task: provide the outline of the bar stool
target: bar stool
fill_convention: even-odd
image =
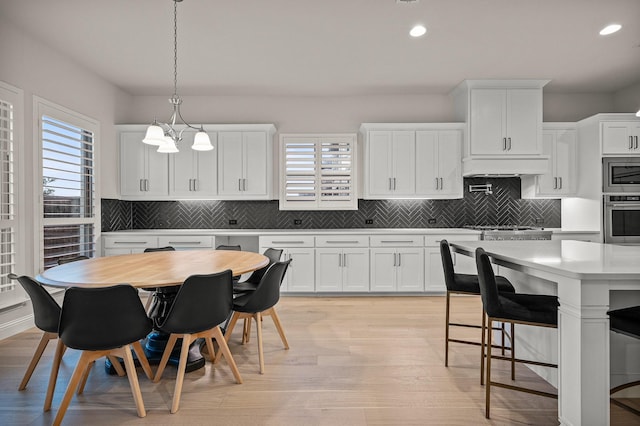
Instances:
[[[499,293],[495,277],[489,257],[482,248],[476,248],[476,260],[482,303],[488,319],[488,328],[492,329],[493,321],[510,323],[512,331],[515,324],[552,328],[557,328],[558,317],[557,310],[559,305],[557,296],[533,294],[509,293]],[[496,358],[489,349],[487,353],[486,402],[486,409],[485,414],[486,418],[490,418],[490,394],[491,386],[514,390],[557,399],[557,395],[546,392],[498,382],[494,382],[491,378],[491,359]],[[516,359],[512,350],[510,359],[512,366],[512,379],[515,362],[540,366],[557,368],[556,364],[547,363],[529,360]],[[488,346],[491,347],[492,333],[488,332]]]
[[[610,318],[610,330],[622,334],[638,339],[640,339],[640,306],[626,308],[608,311],[608,314]],[[610,394],[612,395],[624,389],[640,385],[640,380],[623,384],[611,389]],[[628,411],[640,416],[640,411],[614,398],[611,398],[611,402]]]
[[[448,366],[449,342],[481,346],[481,358],[480,383],[484,385],[484,353],[486,318],[484,311],[482,313],[482,325],[450,322],[450,295],[454,294],[475,295],[480,296],[480,289],[477,275],[455,273],[448,241],[444,239],[440,241],[440,250],[442,261],[446,286],[447,290],[446,295],[446,315],[445,338],[445,366]],[[472,328],[481,328],[482,332],[481,342],[450,338],[449,326]],[[513,285],[504,277],[498,276],[496,279],[499,292],[515,292]],[[506,335],[504,327],[494,329],[502,332],[502,343],[501,347],[504,355],[504,343]],[[511,344],[513,350],[513,342]]]

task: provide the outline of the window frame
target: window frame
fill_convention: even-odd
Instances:
[[[34,232],[34,246],[38,254],[34,260],[34,269],[39,273],[44,271],[44,226],[69,225],[81,225],[86,224],[93,225],[94,243],[94,250],[95,256],[99,256],[99,241],[101,220],[100,201],[100,173],[99,169],[100,125],[99,121],[87,116],[37,96],[34,96],[33,114],[34,118],[34,138],[36,150],[33,155],[34,161],[35,178],[33,183],[34,197],[37,201],[34,207],[34,215],[35,221],[38,225],[37,232]],[[44,206],[43,187],[43,142],[42,138],[43,126],[42,116],[47,116],[54,119],[93,132],[93,150],[94,216],[87,218],[45,218],[43,210]]]

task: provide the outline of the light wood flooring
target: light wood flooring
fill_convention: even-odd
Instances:
[[[502,389],[492,390],[492,420],[484,419],[484,387],[479,384],[479,347],[452,343],[449,368],[444,367],[444,297],[431,297],[283,297],[277,306],[291,349],[284,350],[270,317],[264,320],[265,375],[259,375],[255,325],[249,344],[239,345],[241,327],[236,327],[230,342],[230,347],[243,378],[244,384],[236,384],[224,360],[214,368],[209,362],[206,368],[186,374],[179,412],[170,414],[176,368],[168,366],[160,383],[154,384],[139,370],[139,379],[147,413],[145,418],[137,417],[127,378],[106,375],[101,360],[92,370],[82,396],[74,396],[64,419],[64,425],[372,425],[557,425],[557,401]],[[52,422],[78,356],[76,351],[68,350],[63,359],[52,410],[46,414],[42,410],[54,345],[50,344],[25,391],[17,391],[18,385],[40,337],[40,331],[33,329],[0,342],[0,425],[46,425]],[[457,297],[453,302],[455,320],[475,322],[479,320],[480,305],[477,297]],[[550,391],[550,386],[520,365],[516,374],[521,383]],[[612,405],[612,424],[624,425],[640,424],[640,419]],[[496,362],[496,372],[508,379],[508,366]],[[470,330],[456,336],[475,336],[478,331]]]

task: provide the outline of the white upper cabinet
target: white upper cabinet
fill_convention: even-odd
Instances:
[[[463,198],[463,183],[461,167],[461,147],[463,131],[459,130],[433,130],[416,132],[416,193],[434,198]]]
[[[536,174],[545,173],[548,168],[548,157],[544,156],[542,150],[542,87],[549,81],[545,80],[466,80],[453,91],[456,118],[466,122],[467,133],[463,153],[463,175],[500,174]]]
[[[265,126],[256,125],[256,130],[218,131],[218,194],[224,199],[272,199],[272,174],[273,168],[272,163],[273,151],[272,139],[275,128],[271,125]]]
[[[198,151],[187,148],[193,144],[194,132],[185,132],[182,143],[185,148],[174,154],[170,154],[169,161],[169,174],[170,180],[169,193],[173,196],[183,198],[196,198],[198,199],[215,197],[217,193],[217,167],[216,134],[212,133],[209,134],[214,150],[206,151]]]
[[[280,134],[280,199],[279,206],[280,210],[357,210],[357,166],[356,143],[357,139],[355,134]]]
[[[366,144],[367,164],[366,169],[367,173],[366,186],[366,195],[370,198],[400,198],[415,195],[415,131],[407,130],[392,131],[388,130],[368,131]]]
[[[572,196],[576,195],[577,181],[577,134],[574,123],[546,123],[543,129],[543,153],[550,157],[550,170],[545,174],[533,176],[522,177],[522,198],[555,198]]]
[[[360,130],[364,139],[365,154],[364,165],[364,199],[420,199],[443,198],[462,198],[461,148],[464,124],[454,123],[364,123]]]
[[[602,151],[604,155],[610,154],[619,155],[629,154],[634,155],[640,154],[640,121],[612,121],[612,122],[602,122]]]
[[[156,147],[142,143],[147,126],[122,126],[119,130],[120,152],[120,183],[121,195],[123,199],[162,199],[168,197],[169,192],[168,165],[170,154],[158,153]]]

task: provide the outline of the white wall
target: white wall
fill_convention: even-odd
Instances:
[[[119,105],[126,104],[129,96],[93,73],[81,67],[58,52],[52,50],[45,44],[34,39],[15,27],[0,16],[0,50],[2,57],[0,64],[0,80],[22,89],[24,93],[24,121],[22,155],[24,161],[18,160],[17,173],[24,186],[20,189],[23,202],[18,205],[17,215],[26,219],[26,235],[20,237],[21,244],[17,247],[23,269],[14,271],[20,274],[35,275],[38,271],[33,270],[35,255],[34,241],[39,235],[36,219],[39,209],[34,203],[36,192],[41,190],[38,182],[34,182],[32,170],[34,166],[33,159],[37,139],[34,140],[33,129],[37,119],[33,117],[33,96],[36,95],[98,120],[101,124],[101,153],[110,156],[116,132],[113,123],[119,121]],[[0,312],[0,338],[14,334],[32,325],[32,307],[28,304],[6,311]],[[112,170],[105,170],[103,177],[109,182],[115,174]]]
[[[640,110],[640,83],[632,86],[624,89],[615,93],[613,97],[614,99],[615,112],[620,112],[635,113]]]

